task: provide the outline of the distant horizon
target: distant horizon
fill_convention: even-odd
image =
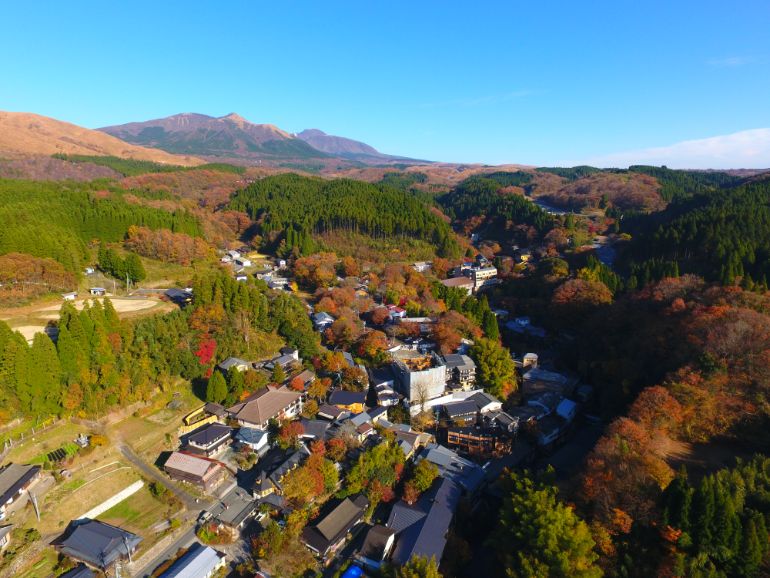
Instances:
[[[587,5],[562,2],[547,7],[493,2],[475,8],[435,2],[351,6],[346,3],[259,4],[234,0],[223,9],[202,3],[152,3],[140,0],[130,5],[88,3],[47,5],[45,11],[22,3],[5,7],[7,22],[36,22],[34,27],[12,26],[0,39],[5,58],[0,71],[0,109],[33,112],[90,128],[150,120],[188,111],[222,116],[234,111],[255,123],[273,124],[293,134],[309,127],[367,143],[386,154],[455,163],[532,165],[537,166],[660,164],[678,168],[770,168],[770,6],[759,0],[748,0],[728,8],[716,0],[670,3],[659,0],[622,6],[606,0]]]

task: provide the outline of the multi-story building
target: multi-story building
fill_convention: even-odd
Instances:
[[[401,350],[393,353],[393,363],[392,368],[396,377],[396,385],[410,407],[411,413],[416,414],[423,410],[425,402],[443,395],[446,389],[447,377],[447,368],[443,359],[435,353],[421,354],[415,351]]]
[[[450,387],[467,390],[473,388],[476,380],[476,366],[472,359],[466,355],[456,354],[448,354],[444,356],[447,374],[447,381]]]

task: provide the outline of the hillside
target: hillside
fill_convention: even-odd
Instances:
[[[32,155],[72,154],[85,155],[101,155],[187,166],[195,166],[204,162],[192,156],[179,156],[163,151],[127,143],[113,136],[47,117],[35,114],[0,111],[0,154],[14,157]]]
[[[98,130],[135,144],[156,147],[172,153],[200,155],[211,158],[239,160],[249,163],[265,159],[322,159],[328,155],[273,125],[252,123],[234,113],[221,117],[215,117],[194,113],[184,113],[164,118],[105,127]]]
[[[318,240],[323,235],[328,242],[331,236],[352,234],[370,239],[385,241],[419,239],[432,244],[440,256],[459,256],[460,249],[449,227],[443,219],[410,193],[389,187],[345,179],[326,180],[287,174],[261,179],[234,194],[229,205],[231,209],[245,212],[258,223],[258,231],[266,248],[277,248],[282,252],[296,251],[305,256],[319,249]]]
[[[395,163],[412,164],[421,164],[427,162],[408,158],[390,155],[381,153],[371,146],[365,143],[344,137],[329,135],[319,129],[306,129],[296,135],[300,139],[306,142],[316,149],[330,155],[358,161],[368,164],[391,164]]]

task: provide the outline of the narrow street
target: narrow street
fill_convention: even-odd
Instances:
[[[146,476],[162,484],[170,490],[184,505],[189,511],[197,513],[198,510],[206,509],[211,506],[212,502],[204,502],[187,492],[171,481],[154,467],[146,462],[134,453],[132,449],[127,445],[123,443],[118,447],[123,455]]]

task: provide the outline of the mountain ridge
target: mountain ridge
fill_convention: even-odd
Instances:
[[[161,118],[102,127],[98,130],[137,145],[155,147],[171,153],[195,154],[209,159],[234,160],[250,164],[292,161],[327,163],[337,159],[364,165],[405,163],[410,164],[421,164],[427,161],[383,154],[368,144],[345,137],[330,135],[318,129],[306,129],[295,135],[269,123],[254,123],[234,112],[223,116],[215,117],[199,113],[186,112]]]
[[[131,159],[186,166],[195,166],[205,163],[201,159],[188,155],[179,156],[160,150],[128,143],[111,135],[89,129],[67,122],[33,113],[0,111],[0,152],[9,155],[41,155],[68,154],[98,156],[114,156],[126,159]]]

